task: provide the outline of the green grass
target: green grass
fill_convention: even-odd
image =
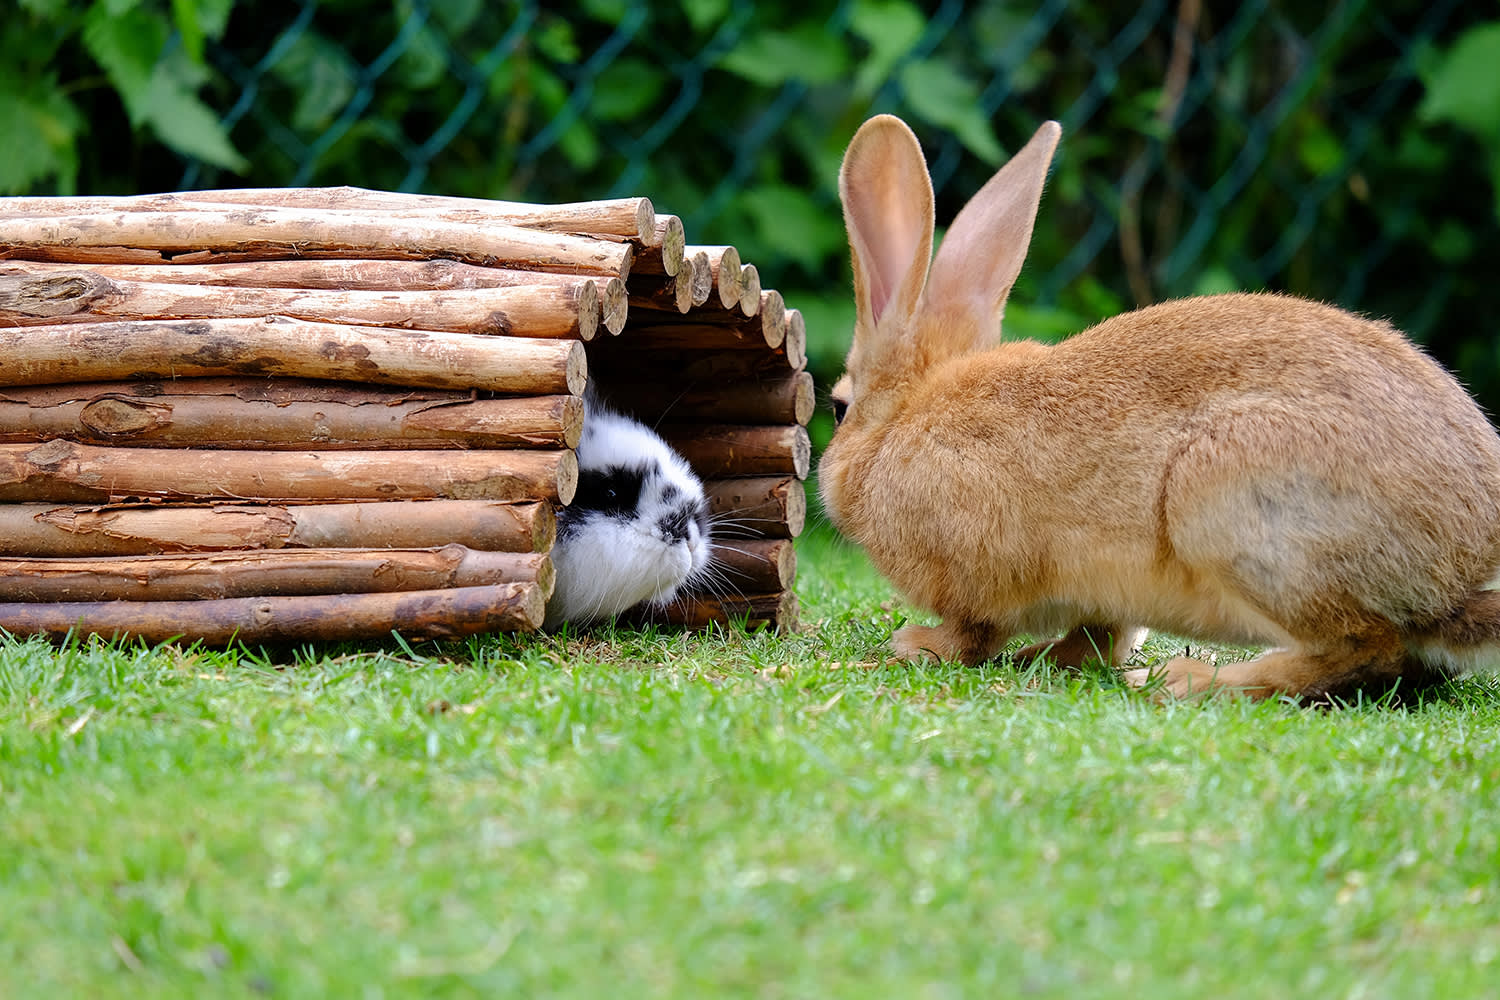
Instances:
[[[60,650],[27,641],[0,644],[0,997],[196,996],[1331,997],[1490,996],[1500,970],[1500,688],[1490,678],[1451,686],[1416,708],[1325,711],[1228,699],[1161,708],[1102,673],[886,664],[882,644],[903,613],[859,554],[815,530],[800,544],[805,632],[790,636],[621,633],[434,647],[229,653],[86,643]]]

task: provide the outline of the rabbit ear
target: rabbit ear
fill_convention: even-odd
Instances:
[[[905,123],[892,115],[878,115],[863,123],[847,149],[840,174],[840,192],[851,248],[857,315],[862,325],[872,329],[889,311],[904,321],[914,315],[930,263],[934,220],[933,193],[927,169],[918,140]]]
[[[1061,133],[1059,124],[1049,120],[1038,129],[1031,140],[982,187],[959,213],[940,245],[927,286],[924,308],[960,321],[941,324],[944,337],[973,337],[973,343],[945,345],[961,354],[989,346],[997,339],[1005,302],[1025,259],[1051,159]]]

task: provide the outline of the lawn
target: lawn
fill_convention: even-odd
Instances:
[[[1491,678],[1454,685],[1414,709],[1362,706],[1332,712],[1227,699],[1162,708],[1101,673],[886,664],[882,642],[905,612],[859,554],[818,529],[799,543],[805,631],[791,636],[609,632],[574,638],[487,639],[463,645],[224,652],[84,643],[59,650],[27,641],[0,644],[0,996],[1095,997],[1490,997],[1500,973],[1500,684]]]

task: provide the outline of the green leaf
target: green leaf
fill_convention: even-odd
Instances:
[[[483,0],[446,0],[433,6],[433,12],[436,22],[442,26],[449,38],[458,39],[467,31],[482,12],[485,6]]]
[[[755,83],[770,87],[796,79],[812,84],[829,84],[841,79],[847,74],[848,56],[842,39],[813,23],[788,31],[767,30],[748,36],[720,60],[720,67]]]
[[[862,0],[855,4],[850,24],[852,32],[870,45],[871,51],[860,63],[854,79],[854,93],[861,98],[868,98],[886,81],[896,64],[909,53],[921,38],[926,26],[925,18],[917,8],[903,0]]]
[[[1318,176],[1334,171],[1344,162],[1345,152],[1337,137],[1320,121],[1305,121],[1303,132],[1296,141],[1297,158],[1311,175]]]
[[[311,32],[302,35],[294,41],[283,58],[273,66],[272,73],[299,96],[289,122],[294,129],[305,134],[322,132],[348,103],[355,91],[355,68],[347,53],[339,46]]]
[[[582,6],[584,10],[592,19],[611,24],[619,24],[629,10],[630,0],[583,0]]]
[[[531,39],[539,52],[555,62],[569,65],[577,63],[581,57],[581,51],[571,25],[564,21],[554,20],[532,34]]]
[[[730,8],[729,0],[682,0],[681,7],[694,30],[700,32],[719,23],[728,15]]]
[[[910,62],[901,70],[900,79],[903,93],[909,106],[923,120],[953,133],[968,150],[987,163],[998,164],[1003,157],[1003,152],[990,123],[978,103],[978,87],[974,82],[961,75],[948,64],[933,59]]]
[[[199,8],[197,0],[172,0],[173,19],[185,50],[192,61],[196,63],[203,63],[204,32],[199,19]]]
[[[72,0],[19,0],[20,9],[26,10],[47,20],[56,20],[59,14],[66,12],[72,5]]]
[[[590,106],[591,115],[603,121],[618,121],[632,119],[645,113],[660,97],[666,85],[666,76],[661,66],[631,57],[621,57],[605,68],[599,77]]]
[[[72,194],[78,166],[76,140],[85,123],[75,106],[58,90],[55,79],[45,79],[29,88],[29,92],[0,91],[0,135],[13,137],[26,136],[27,142],[10,142],[6,155],[0,157],[0,195],[24,194],[35,183],[56,177],[59,193]]]
[[[394,68],[403,86],[416,90],[425,90],[434,87],[447,76],[448,66],[446,46],[435,30],[429,25],[418,30],[405,50],[398,59]]]
[[[558,140],[558,148],[573,166],[580,169],[588,169],[598,162],[600,152],[600,146],[597,138],[586,122],[581,120],[564,130]]]
[[[192,0],[196,10],[196,19],[205,37],[217,40],[223,38],[235,0]]]
[[[1489,23],[1470,29],[1425,72],[1427,93],[1418,111],[1419,118],[1428,122],[1449,121],[1468,129],[1483,137],[1500,139],[1500,36],[1500,23]]]
[[[153,76],[146,96],[144,122],[161,141],[177,152],[212,165],[243,173],[250,165],[233,147],[217,114],[198,98],[173,69],[173,61],[164,59]]]
[[[88,52],[100,65],[124,104],[132,125],[140,125],[145,112],[143,106],[155,67],[165,44],[169,30],[165,21],[142,10],[132,10],[117,14],[112,12],[110,3],[100,2],[91,7],[83,22],[82,39]]]

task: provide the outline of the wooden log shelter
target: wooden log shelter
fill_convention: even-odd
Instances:
[[[813,393],[803,320],[732,246],[691,246],[678,217],[658,214],[646,197],[548,206],[339,188],[196,191],[131,197],[0,197],[0,629],[15,635],[97,635],[220,643],[442,637],[539,628],[552,587],[556,510],[574,497],[585,382],[592,378],[613,405],[656,427],[706,481],[715,526],[715,583],[638,618],[690,628],[736,620],[789,628],[796,620],[794,539],[803,527]]]

